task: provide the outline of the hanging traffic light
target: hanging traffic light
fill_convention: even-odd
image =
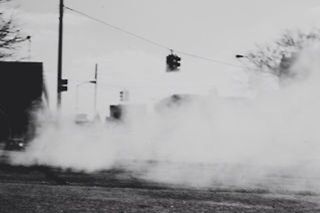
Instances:
[[[166,60],[167,66],[167,71],[179,71],[179,67],[181,66],[181,62],[180,64],[181,59],[180,57],[172,53],[171,54],[167,56]]]

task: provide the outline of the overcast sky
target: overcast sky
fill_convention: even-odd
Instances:
[[[292,28],[309,28],[319,26],[320,2],[315,0],[163,0],[65,0],[65,5],[83,12],[114,25],[174,49],[206,57],[224,61],[237,65],[241,65],[239,61],[235,60],[234,55],[248,51],[258,43],[270,42],[285,29]],[[169,51],[129,36],[66,10],[65,20],[64,47],[64,76],[70,79],[70,91],[63,96],[70,108],[74,107],[75,84],[93,78],[95,62],[99,64],[99,75],[101,82],[99,89],[100,109],[106,108],[106,104],[118,101],[118,90],[127,89],[131,92],[130,98],[141,102],[176,92],[181,93],[204,93],[214,87],[222,94],[237,94],[241,89],[237,82],[246,79],[239,68],[213,63],[182,55],[182,64],[180,73],[165,73],[165,58]],[[44,62],[46,76],[52,100],[55,101],[55,85],[57,57],[58,19],[58,0],[16,0],[14,5],[17,9],[18,21],[26,33],[32,35],[32,42],[31,46],[32,60]],[[91,85],[87,85],[80,89],[82,96],[89,97],[93,94]],[[81,97],[87,102],[87,98]]]

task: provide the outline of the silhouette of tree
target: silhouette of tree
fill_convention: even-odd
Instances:
[[[299,30],[287,30],[273,43],[262,46],[257,45],[256,49],[246,54],[245,56],[252,65],[259,70],[264,71],[270,72],[275,75],[279,77],[287,77],[291,76],[290,69],[291,66],[294,62],[298,53],[305,47],[309,45],[320,41],[320,29],[315,29],[308,32],[303,32]]]
[[[10,16],[7,12],[2,9],[0,12],[0,59],[3,59],[8,58],[13,55],[14,50],[18,47],[18,44],[26,40],[27,38],[21,34],[20,30],[14,23],[12,16]],[[6,4],[4,3],[11,1],[9,0],[0,0],[0,4]]]

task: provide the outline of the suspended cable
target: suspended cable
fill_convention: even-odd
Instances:
[[[101,24],[108,27],[139,39],[158,47],[164,49],[172,51],[173,49],[166,46],[162,44],[149,39],[131,32],[111,24],[87,14],[81,11],[72,8],[67,6],[64,6],[64,8],[72,12],[85,17]],[[212,62],[229,66],[241,68],[245,68],[245,67],[227,62],[198,55],[178,50],[175,49],[175,52],[184,55],[195,58]]]
[[[243,66],[237,65],[227,62],[226,62],[219,60],[214,59],[201,56],[190,53],[185,52],[178,50],[176,50],[176,52],[181,54],[184,55],[199,59],[208,61],[216,63],[225,65],[230,66],[242,68],[244,68]]]
[[[85,13],[69,7],[67,6],[65,6],[65,8],[73,12],[83,16],[87,18],[95,21],[109,27],[121,32],[132,36],[136,38],[152,44],[159,47],[164,49],[168,49],[169,50],[170,48],[165,46],[161,44],[148,39],[141,36],[128,31],[114,25],[108,23],[104,21],[91,16]]]

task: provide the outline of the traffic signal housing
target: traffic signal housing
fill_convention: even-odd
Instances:
[[[124,101],[124,91],[120,91],[119,95],[120,93],[120,101]]]
[[[60,79],[59,82],[58,88],[59,92],[67,91],[68,89],[68,79]]]
[[[119,94],[120,96],[120,102],[128,101],[129,99],[129,91],[127,90],[121,90]]]
[[[181,58],[177,55],[171,53],[171,54],[167,56],[166,60],[167,66],[167,71],[179,71],[179,67],[181,66]]]

